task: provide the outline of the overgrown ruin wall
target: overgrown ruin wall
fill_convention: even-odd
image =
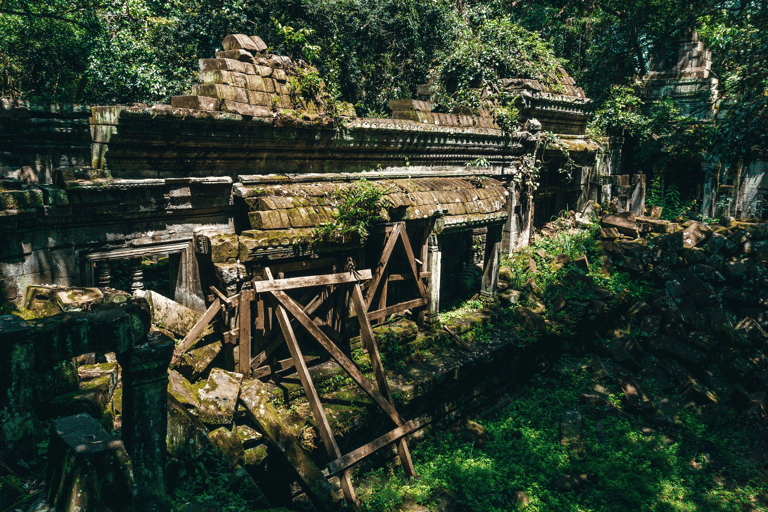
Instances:
[[[356,118],[350,105],[338,104],[332,116],[325,111],[320,95],[310,98],[299,95],[290,81],[303,73],[301,65],[260,50],[233,48],[201,62],[201,85],[195,87],[196,96],[173,97],[172,105],[94,106],[42,106],[4,99],[0,109],[3,181],[0,197],[4,221],[0,227],[0,298],[21,304],[25,285],[46,284],[91,286],[112,284],[115,263],[127,261],[132,289],[142,289],[141,257],[168,257],[173,299],[198,311],[204,310],[205,277],[200,278],[194,241],[196,232],[240,233],[248,227],[248,206],[237,190],[252,176],[274,175],[278,180],[309,173],[354,173],[365,171],[405,176],[439,177],[445,175],[485,176],[500,181],[508,190],[503,247],[505,253],[528,241],[534,225],[542,224],[562,210],[578,208],[589,199],[606,199],[605,177],[611,170],[596,165],[601,147],[583,134],[585,120],[583,91],[570,85],[574,96],[551,94],[532,81],[510,83],[526,98],[525,116],[534,121],[515,135],[502,132],[487,112],[476,116],[429,113],[420,117],[425,101],[393,102],[394,119]],[[568,176],[557,172],[564,155],[554,147],[538,155],[551,169],[544,171],[537,191],[518,183],[525,156],[535,154],[542,131],[537,115],[546,121],[547,128],[557,133],[576,164]]]

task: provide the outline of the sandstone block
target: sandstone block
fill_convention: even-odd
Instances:
[[[252,38],[243,34],[233,34],[225,37],[222,43],[223,50],[235,50],[240,49],[257,52],[262,52]]]
[[[260,92],[252,90],[248,90],[248,97],[250,105],[265,106],[272,106],[272,98],[270,94],[264,92]]]
[[[169,456],[186,461],[193,461],[201,455],[209,445],[207,428],[171,396],[168,397],[166,446]]]
[[[245,50],[241,49],[234,49],[221,52],[216,52],[216,58],[225,58],[247,62],[254,63],[253,55],[249,52]]]
[[[199,409],[199,398],[197,388],[190,383],[187,379],[174,369],[168,369],[169,378],[168,389],[168,393],[176,402],[195,409]]]
[[[287,76],[284,70],[282,69],[275,68],[272,72],[272,77],[276,80],[280,82],[284,82],[287,80]]]
[[[285,95],[275,95],[274,98],[278,98],[277,103],[278,107],[286,109],[290,109],[294,107],[294,105],[289,96]],[[273,105],[275,100],[273,98]]]
[[[200,403],[200,420],[206,424],[223,425],[232,423],[243,376],[239,373],[229,372],[216,368],[210,374],[206,386],[199,391]]]
[[[245,73],[246,71],[245,63],[232,59],[200,59],[199,62],[200,71],[224,70],[229,71],[233,71],[241,73]]]
[[[276,92],[276,85],[275,81],[271,78],[262,77],[263,82],[264,86],[264,92],[270,93],[273,94]]]
[[[232,71],[214,70],[202,71],[199,74],[200,82],[206,84],[220,84],[229,85],[237,87],[246,87],[247,83],[246,77],[249,76],[242,73]]]
[[[244,448],[236,432],[228,430],[226,427],[221,427],[209,433],[209,440],[211,444],[230,464],[233,468],[244,457]]]
[[[247,75],[246,84],[247,88],[251,91],[258,91],[265,92],[265,85],[264,80],[261,76],[257,75]]]
[[[271,77],[272,73],[272,68],[266,65],[258,65],[258,64],[254,66],[256,74],[264,78]]]
[[[701,223],[695,222],[683,230],[683,243],[685,248],[691,248],[699,245],[706,241],[712,234],[712,229],[708,226]]]
[[[216,357],[221,352],[222,344],[219,340],[215,342],[185,353],[177,364],[179,371],[183,373],[193,380],[197,378],[209,367]]]
[[[289,228],[291,227],[290,220],[286,223],[280,214],[280,212],[276,210],[270,211],[262,211],[252,212],[248,213],[251,226],[254,229],[260,230],[267,229],[276,229]]]
[[[628,236],[638,238],[638,229],[636,219],[634,214],[630,213],[629,215],[604,215],[601,219],[601,224],[604,226],[616,228],[620,232]]]
[[[79,414],[54,421],[48,453],[50,468],[47,478],[47,502],[56,510],[110,510],[115,511],[132,510],[134,481],[131,472],[130,460],[122,441],[108,434],[94,418],[86,414]]]
[[[176,108],[182,108],[199,110],[214,111],[218,110],[220,106],[220,102],[218,99],[206,96],[196,96],[191,95],[187,96],[173,96],[171,99],[171,105]]]
[[[262,55],[267,51],[268,47],[260,37],[255,35],[251,35],[253,36],[250,36],[251,41],[253,42],[256,48],[256,50],[255,51]]]
[[[236,258],[238,251],[238,236],[234,234],[224,233],[220,233],[210,237],[211,260],[215,263],[225,263],[231,258]]]
[[[220,100],[228,100],[243,103],[247,103],[247,96],[244,90],[242,89],[227,85],[221,84],[198,84],[193,87],[193,94],[202,96],[206,96],[219,99]]]
[[[270,109],[256,105],[251,105],[248,103],[243,103],[226,100],[222,103],[221,111],[233,112],[244,116],[261,117],[271,117],[272,114]]]

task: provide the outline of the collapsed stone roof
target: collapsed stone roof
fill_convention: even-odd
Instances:
[[[304,175],[286,183],[274,182],[275,177],[263,176],[241,177],[243,183],[236,185],[235,192],[248,205],[251,230],[243,231],[241,238],[240,261],[247,261],[259,250],[311,242],[314,229],[332,220],[337,204],[335,197],[337,192],[354,186],[361,175]],[[369,181],[387,192],[384,197],[392,206],[382,211],[384,221],[425,219],[436,216],[441,218],[441,228],[450,230],[504,220],[509,215],[506,210],[507,192],[502,183],[492,178],[460,177],[424,177],[373,178]]]

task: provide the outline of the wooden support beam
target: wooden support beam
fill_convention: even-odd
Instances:
[[[305,270],[310,270],[316,268],[331,266],[340,262],[341,258],[337,256],[333,256],[333,257],[319,258],[286,263],[275,263],[270,266],[271,271],[276,272],[283,272],[287,273],[294,272],[299,272]]]
[[[385,242],[381,257],[374,271],[371,282],[368,285],[365,296],[366,302],[366,308],[367,310],[370,306],[380,281],[384,274],[388,264],[391,255],[402,230],[402,223],[398,223],[393,226],[393,229],[386,234]]]
[[[228,306],[230,306],[236,301],[238,296],[236,295],[232,297],[227,297],[214,286],[210,286],[210,289],[215,296],[219,298],[222,302]]]
[[[390,403],[393,403],[392,397],[381,360],[380,355],[365,308],[365,301],[359,284],[357,282],[352,289],[352,299],[361,330],[361,336],[369,355],[376,380],[379,390]],[[398,451],[401,459],[401,463],[403,467],[407,477],[415,476],[415,471],[407,444],[403,438],[398,445]]]
[[[351,467],[380,449],[392,443],[401,439],[420,428],[422,423],[412,420],[401,426],[396,428],[371,442],[329,463],[326,467],[330,476],[337,474]]]
[[[251,290],[242,290],[239,295],[239,304],[238,309],[239,313],[239,349],[238,372],[243,374],[243,378],[249,378],[251,373],[251,364],[252,360],[251,353],[251,345],[252,341],[251,334],[251,306],[256,294]]]
[[[177,362],[181,355],[188,351],[207,326],[210,323],[221,308],[222,304],[221,300],[218,297],[209,307],[201,318],[187,334],[174,352],[172,360],[172,364]]]
[[[411,275],[399,274],[391,274],[387,277],[389,282],[400,281],[409,281],[414,279]],[[420,272],[421,279],[427,279],[431,276],[430,272]]]
[[[335,345],[309,317],[305,315],[300,305],[282,291],[270,292],[300,323],[362,389],[392,420],[397,426],[401,425],[406,422],[390,402],[380,393],[371,384],[353,362],[349,360],[343,352]]]
[[[356,272],[348,272],[326,275],[289,278],[271,281],[259,281],[253,282],[254,290],[257,293],[280,291],[292,289],[316,286],[322,286],[335,285],[371,279],[371,271],[367,269]]]
[[[311,409],[316,421],[328,455],[337,459],[341,457],[341,453],[336,442],[321,403],[319,396],[313,383],[288,317],[287,311],[279,305],[276,309],[277,317],[303,387]],[[341,478],[341,485],[346,499],[352,504],[357,504],[357,500],[349,471],[345,471]],[[265,268],[265,274],[271,281],[271,275],[269,268]],[[303,311],[299,310],[303,316]]]
[[[446,326],[443,326],[443,329],[457,342],[464,348],[469,352],[474,352],[475,350],[450,329]]]
[[[295,368],[295,364],[292,358],[277,361],[274,366],[268,365],[260,366],[254,369],[252,374],[253,378],[262,378],[275,373],[284,372]],[[307,364],[319,359],[319,356],[314,356],[304,355],[303,358]]]
[[[420,278],[420,273],[412,249],[405,227],[404,225],[400,232],[401,237],[406,253],[407,259],[421,296],[422,297],[426,298],[426,288],[423,282]]]
[[[374,320],[387,317],[387,316],[404,311],[408,309],[424,306],[428,303],[428,299],[424,298],[420,298],[395,305],[382,309],[368,313],[369,320]]]

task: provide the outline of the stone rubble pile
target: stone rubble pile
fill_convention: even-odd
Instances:
[[[768,357],[765,352],[768,340],[768,224],[761,222],[728,222],[724,225],[709,225],[690,220],[680,224],[658,219],[658,209],[652,217],[636,217],[632,214],[604,215],[600,221],[603,227],[601,244],[606,253],[605,270],[616,268],[653,281],[659,291],[649,300],[632,305],[629,312],[636,335],[616,338],[609,349],[613,358],[623,369],[651,379],[662,390],[678,390],[684,400],[701,405],[725,404],[765,419],[765,399],[768,388]],[[639,407],[656,407],[636,384],[633,392],[624,391],[628,399]]]
[[[193,86],[191,95],[171,97],[172,107],[200,110],[233,112],[241,115],[257,117],[271,117],[280,112],[310,118],[327,113],[332,106],[341,117],[357,117],[352,104],[329,101],[325,91],[325,83],[318,78],[317,69],[300,60],[296,63],[289,57],[270,54],[266,45],[260,37],[235,34],[226,36],[222,43],[223,51],[217,53],[214,59],[200,59],[200,84]]]

